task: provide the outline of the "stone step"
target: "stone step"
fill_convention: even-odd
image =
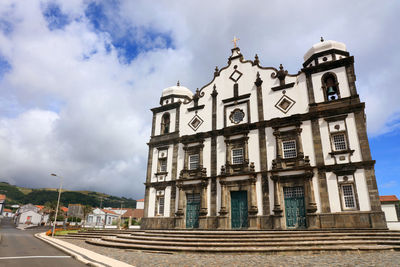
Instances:
[[[174,242],[178,241],[185,242],[247,242],[245,243],[254,242],[271,242],[292,241],[301,240],[299,241],[328,240],[398,240],[400,243],[400,237],[386,236],[370,236],[372,237],[364,236],[341,236],[339,237],[335,236],[301,237],[282,237],[278,236],[268,237],[239,238],[238,237],[232,238],[213,238],[179,237],[163,237],[149,236],[145,236],[129,235],[126,234],[122,235],[116,235],[117,238],[133,240],[156,241],[169,241]]]
[[[212,253],[248,253],[287,254],[293,253],[296,254],[313,253],[334,252],[364,252],[384,250],[400,250],[400,246],[386,245],[357,245],[353,244],[349,245],[319,245],[303,246],[305,245],[297,246],[275,246],[271,247],[263,246],[258,247],[254,246],[217,247],[207,246],[202,247],[198,246],[187,247],[183,246],[162,246],[158,245],[132,244],[123,243],[112,241],[106,241],[98,239],[90,239],[85,241],[90,244],[102,246],[126,249],[145,250],[181,252]]]
[[[338,233],[319,233],[315,232],[311,233],[307,232],[308,233],[301,233],[294,234],[289,232],[281,233],[269,233],[247,234],[247,233],[231,235],[231,234],[222,235],[213,233],[200,235],[194,234],[169,233],[167,234],[159,233],[161,234],[153,233],[137,233],[131,234],[135,236],[158,237],[165,237],[188,238],[196,238],[200,239],[205,238],[244,238],[242,239],[249,238],[249,239],[256,238],[262,238],[283,237],[287,238],[296,237],[311,237],[330,236],[334,236],[338,237],[343,236],[396,236],[400,238],[400,232],[394,233],[381,232],[367,233],[348,233],[344,232]]]
[[[367,245],[371,244],[378,245],[399,245],[400,248],[400,240],[383,240],[379,239],[375,240],[313,240],[297,240],[295,241],[289,240],[278,242],[262,242],[258,241],[252,242],[209,242],[207,239],[207,242],[196,242],[168,241],[139,240],[135,240],[119,238],[117,238],[104,237],[100,239],[104,241],[114,242],[134,244],[138,244],[172,246],[176,246],[205,247],[203,246],[228,247],[253,246],[253,247],[288,246],[305,246],[328,245],[341,245],[345,244],[347,245],[351,244],[355,245]]]

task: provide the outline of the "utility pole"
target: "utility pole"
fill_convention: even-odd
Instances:
[[[100,196],[100,209],[102,209],[103,196]]]

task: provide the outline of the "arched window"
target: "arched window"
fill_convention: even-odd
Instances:
[[[338,86],[338,84],[336,76],[332,73],[326,73],[322,78],[322,87],[324,91],[325,99],[327,101],[331,101],[340,98],[340,94]]]
[[[170,127],[170,115],[169,113],[165,113],[162,117],[161,126],[161,134],[165,134],[169,133]]]

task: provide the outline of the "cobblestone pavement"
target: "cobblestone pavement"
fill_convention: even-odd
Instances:
[[[139,267],[144,266],[223,266],[227,266],[272,266],[283,267],[294,266],[298,267],[303,266],[364,266],[373,266],[396,267],[400,266],[400,251],[373,252],[371,253],[331,254],[303,255],[273,255],[251,254],[208,254],[178,253],[168,254],[164,253],[146,252],[131,250],[111,248],[91,245],[86,243],[82,240],[64,239],[63,240],[107,256]]]

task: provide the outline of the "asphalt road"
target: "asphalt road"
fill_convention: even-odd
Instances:
[[[59,267],[74,266],[87,266],[82,263],[72,258],[72,257],[40,240],[33,236],[36,233],[46,231],[42,229],[30,230],[17,230],[11,220],[7,218],[2,218],[0,226],[0,235],[2,236],[0,242],[0,267],[38,267],[55,266]]]

